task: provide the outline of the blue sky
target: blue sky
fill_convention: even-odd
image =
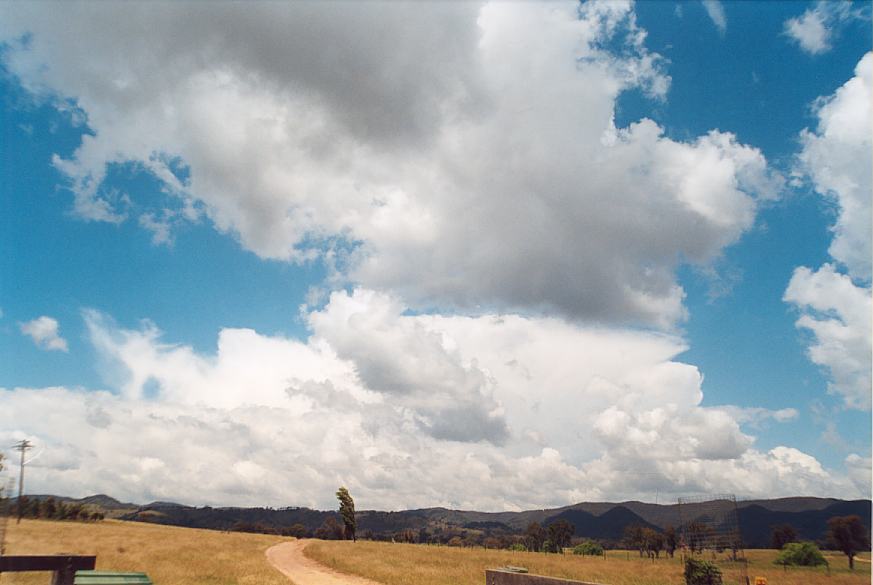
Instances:
[[[33,489],[209,503],[328,505],[331,484],[345,481],[373,507],[448,505],[496,510],[563,504],[582,499],[654,498],[652,494],[732,491],[741,496],[816,495],[869,498],[870,434],[870,140],[840,129],[871,118],[852,96],[870,91],[870,3],[644,2],[570,5],[442,6],[420,16],[403,4],[347,10],[310,5],[204,12],[201,5],[66,6],[53,15],[47,6],[6,6],[0,33],[2,256],[0,260],[0,390],[7,395],[0,438],[31,438],[46,453],[34,462]],[[142,417],[154,442],[131,445],[121,422]],[[536,495],[523,487],[555,472],[562,477]],[[281,39],[273,21],[301,29],[299,40]],[[197,459],[228,470],[206,482]],[[406,479],[422,477],[436,487],[419,494]],[[171,439],[191,444],[175,455],[160,448]],[[337,456],[338,445],[359,445],[357,457]],[[433,451],[458,464],[433,464]],[[101,21],[122,23],[107,33]],[[333,438],[324,428],[346,427]]]

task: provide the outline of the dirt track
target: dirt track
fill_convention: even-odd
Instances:
[[[267,561],[289,578],[296,585],[382,585],[376,582],[356,576],[340,573],[305,556],[303,550],[310,541],[304,540],[296,540],[275,545],[266,551]]]

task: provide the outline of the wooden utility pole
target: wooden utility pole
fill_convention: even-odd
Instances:
[[[17,504],[17,524],[20,523],[23,512],[22,502],[24,474],[25,460],[25,452],[33,447],[29,440],[23,439],[13,446],[14,449],[20,452],[20,463],[19,486]]]

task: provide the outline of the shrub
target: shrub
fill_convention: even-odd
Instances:
[[[527,550],[527,549],[524,544],[518,543],[514,543],[508,547],[510,551],[514,551],[523,552]]]
[[[825,565],[827,563],[817,546],[813,542],[786,543],[773,563],[781,565],[814,566]]]
[[[598,556],[603,556],[603,547],[597,542],[590,540],[585,540],[573,548],[573,554],[577,555]]]
[[[685,562],[685,568],[684,575],[686,585],[722,585],[722,578],[721,571],[712,563],[706,561],[689,558]]]

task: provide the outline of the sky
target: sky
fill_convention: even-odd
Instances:
[[[189,504],[334,507],[335,487],[346,484],[362,510],[436,506],[501,511],[631,499],[668,503],[683,495],[733,493],[742,498],[808,495],[855,499],[871,497],[871,245],[873,57],[870,2],[704,2],[269,3],[3,3],[0,7],[0,437],[9,478],[18,474],[12,443],[30,439],[26,492],[82,496],[103,492],[138,504],[161,499]]]

